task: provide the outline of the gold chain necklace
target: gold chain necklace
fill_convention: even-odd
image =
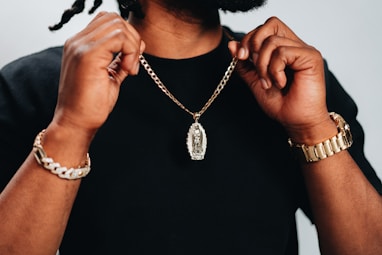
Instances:
[[[187,136],[186,143],[188,150],[192,160],[203,160],[206,152],[207,144],[207,138],[205,130],[199,122],[199,120],[203,113],[207,110],[217,97],[224,88],[232,75],[233,72],[238,61],[236,57],[233,58],[224,75],[220,82],[211,96],[205,104],[200,111],[194,112],[191,111],[182,104],[167,88],[162,82],[148,63],[144,56],[140,54],[139,59],[141,64],[155,83],[162,91],[166,95],[176,104],[182,109],[188,113],[194,118],[194,122],[189,129]]]

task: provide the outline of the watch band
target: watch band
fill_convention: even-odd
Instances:
[[[336,124],[338,130],[338,134],[320,143],[314,145],[298,144],[294,144],[292,140],[288,139],[290,147],[296,151],[297,155],[300,155],[307,163],[316,162],[336,154],[351,147],[353,142],[350,127],[346,122],[341,115],[331,112],[329,114],[331,118]]]

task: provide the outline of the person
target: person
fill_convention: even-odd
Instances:
[[[322,254],[376,255],[382,253],[382,185],[363,153],[364,133],[358,121],[356,105],[329,70],[319,51],[303,41],[282,21],[273,17],[246,34],[234,32],[220,24],[218,9],[243,11],[262,6],[264,1],[196,0],[141,0],[137,1],[119,1],[122,17],[115,13],[101,12],[80,32],[67,40],[64,47],[54,47],[17,60],[2,69],[0,79],[0,181],[0,254],[55,254],[58,249],[63,254],[298,254],[295,213],[301,207],[316,226]],[[196,129],[201,142],[196,160],[191,159],[187,148]],[[62,26],[78,9],[74,8],[63,16]]]

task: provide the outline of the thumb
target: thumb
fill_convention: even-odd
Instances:
[[[255,65],[249,57],[248,58],[249,54],[242,52],[240,52],[244,50],[240,47],[240,43],[236,41],[230,41],[228,45],[228,47],[232,56],[236,56],[239,60],[236,66],[236,71],[243,80],[253,89],[258,82],[259,81],[259,77],[257,73]]]

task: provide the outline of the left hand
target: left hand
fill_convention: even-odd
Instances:
[[[277,18],[273,17],[269,19],[263,24],[246,35],[241,42],[231,42],[229,46],[231,53],[239,58],[237,70],[240,75],[249,86],[263,110],[272,118],[281,123],[291,135],[297,135],[296,139],[300,141],[299,134],[313,127],[317,127],[325,123],[333,125],[329,117],[326,103],[325,80],[323,59],[319,51],[308,45],[296,36],[293,31]]]

